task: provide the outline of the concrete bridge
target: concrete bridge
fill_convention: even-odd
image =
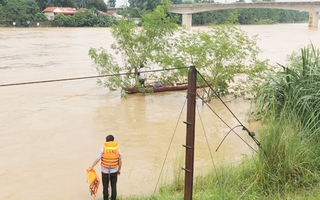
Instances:
[[[253,3],[237,2],[227,4],[217,3],[208,3],[186,4],[176,4],[170,6],[170,12],[173,13],[182,14],[182,24],[188,27],[192,26],[192,14],[197,13],[210,11],[217,10],[231,9],[252,8],[265,8],[278,9],[293,10],[304,11],[309,12],[309,27],[317,28],[318,26],[320,6],[320,1],[318,2],[312,1],[314,2],[257,2]]]

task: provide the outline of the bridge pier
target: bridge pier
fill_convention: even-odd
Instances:
[[[191,27],[192,25],[192,14],[182,14],[182,25],[185,25],[187,27]]]
[[[319,12],[309,12],[309,27],[318,28],[319,14]]]

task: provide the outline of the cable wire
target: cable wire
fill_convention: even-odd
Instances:
[[[170,148],[172,144],[173,140],[174,137],[178,126],[178,122],[179,122],[183,111],[186,103],[187,102],[187,98],[186,98],[183,105],[179,116],[177,122],[172,136],[170,141],[169,146],[167,150],[163,164],[161,168],[159,176],[154,190],[154,195],[155,193],[157,188],[160,180],[161,175],[163,171],[165,163],[167,159]]]
[[[209,143],[207,135],[205,130],[204,127],[203,121],[200,114],[198,106],[197,105],[198,115],[202,126],[206,141],[210,154],[211,159],[213,166],[216,172],[216,167],[214,163],[213,157]]]
[[[79,77],[63,78],[59,79],[43,80],[26,82],[22,82],[5,84],[0,84],[0,87],[16,86],[25,85],[37,84],[55,82],[69,81],[78,80],[89,79],[96,78],[100,78],[114,76],[119,76],[135,74],[136,73],[118,73],[116,74],[99,75],[89,76]],[[167,71],[181,69],[185,69],[190,67],[180,67],[178,68],[174,68],[162,69],[145,71],[144,73],[152,72]]]
[[[220,143],[219,144],[216,150],[216,153],[224,141],[230,133],[230,132],[234,131],[235,128],[240,127],[242,126],[240,125],[238,125],[234,127],[229,131],[228,132],[224,137]]]
[[[200,73],[200,72],[197,71],[200,76],[205,82],[207,85],[215,95],[223,104],[235,118],[238,122],[240,124],[243,126],[242,122],[241,122],[231,110],[226,104],[220,97],[217,93],[204,78]]]
[[[209,84],[202,75],[199,71],[197,71],[198,75],[204,80],[206,84],[215,95],[223,104],[229,111],[232,115],[238,122],[243,128],[242,130],[246,131],[248,134],[253,140],[257,145],[260,149],[261,148],[261,144],[255,137],[255,136],[254,132],[250,132],[247,127],[245,127],[242,123],[231,110],[226,104],[220,97],[216,92]],[[246,142],[233,130],[232,131],[242,140],[250,147],[254,150],[254,148],[252,147]],[[230,129],[232,128],[226,124],[216,113],[212,110]],[[199,94],[198,97],[210,107],[200,96]]]
[[[238,133],[233,130],[234,129],[230,127],[217,113],[212,109],[210,105],[208,105],[208,103],[203,100],[203,97],[202,99],[198,93],[197,94],[197,95],[209,108],[225,125],[230,129],[231,129],[229,132],[231,131],[235,133],[240,139],[252,149],[256,152],[257,152],[252,146],[241,137]],[[240,125],[238,126],[242,126],[244,125]]]

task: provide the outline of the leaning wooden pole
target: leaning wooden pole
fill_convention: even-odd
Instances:
[[[187,124],[186,125],[186,145],[182,145],[186,148],[185,161],[185,168],[183,168],[185,171],[185,183],[184,196],[184,200],[192,200],[193,190],[193,186],[194,156],[194,152],[195,130],[195,121],[196,99],[196,71],[195,66],[191,66],[188,73],[188,84],[187,107],[187,121],[183,123]]]

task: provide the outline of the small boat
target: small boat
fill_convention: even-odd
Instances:
[[[125,92],[128,94],[145,93],[152,93],[161,92],[172,91],[185,90],[188,88],[188,84],[186,83],[181,83],[179,84],[174,85],[172,84],[158,84],[150,85],[140,88],[124,88]]]

